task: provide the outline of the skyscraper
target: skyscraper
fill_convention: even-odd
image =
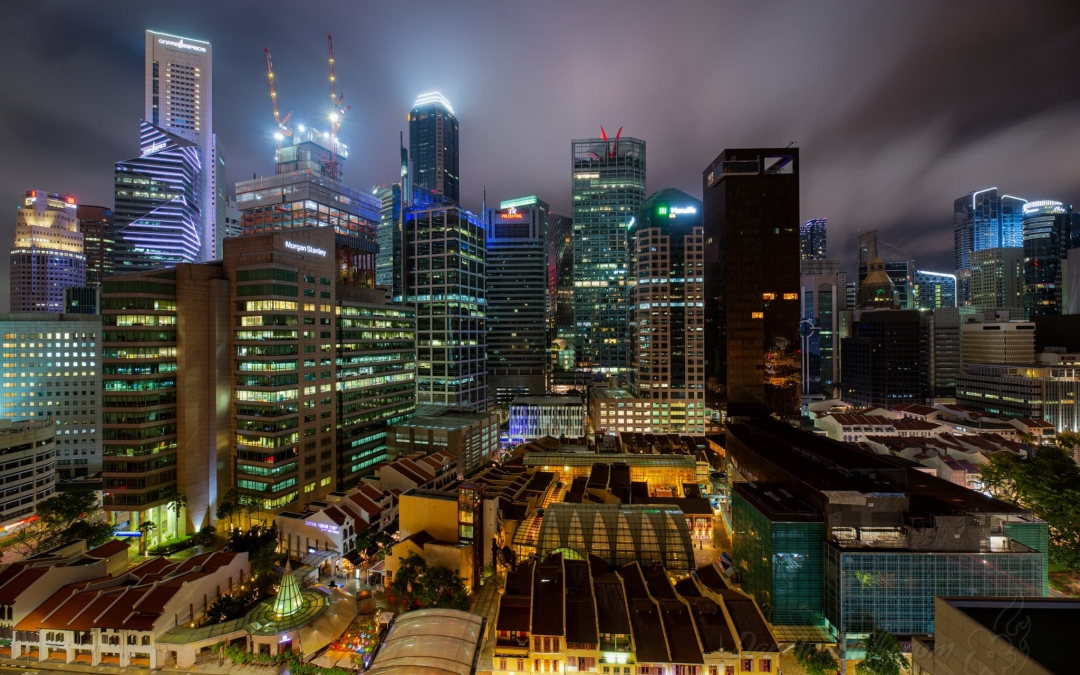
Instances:
[[[1029,321],[1037,316],[1063,313],[1064,270],[1076,218],[1070,206],[1051,200],[1042,200],[1026,204],[1023,213],[1024,305]]]
[[[219,146],[213,130],[212,107],[212,48],[209,42],[147,30],[145,37],[146,43],[144,120],[169,133],[192,142],[198,150],[201,173],[198,179],[198,212],[201,219],[197,222],[199,250],[197,260],[213,260],[222,257],[218,247],[223,236],[224,222],[217,222],[225,217],[224,204],[218,206],[219,198],[225,195],[224,155]]]
[[[113,250],[114,242],[112,233],[114,226],[114,212],[106,207],[87,205],[77,205],[76,216],[79,222],[79,230],[83,235],[86,260],[86,282],[88,286],[98,287],[104,278],[113,274]]]
[[[377,233],[378,251],[376,258],[376,266],[375,281],[376,285],[393,289],[394,280],[395,242],[394,232],[397,227],[402,206],[400,183],[395,183],[388,186],[375,186],[372,192],[381,202],[380,220]],[[397,245],[400,249],[400,239]]]
[[[804,340],[803,352],[802,391],[804,396],[821,395],[827,398],[834,398],[834,385],[840,382],[840,313],[848,310],[846,293],[847,275],[839,269],[839,261],[824,259],[812,259],[801,262],[802,336]]]
[[[561,370],[565,368],[572,370],[574,366],[573,353],[574,317],[573,299],[574,293],[573,258],[573,220],[568,217],[549,213],[548,221],[549,271],[549,287],[548,291],[550,340],[553,346],[552,367]],[[568,358],[564,360],[560,359],[564,352],[568,352]]]
[[[86,285],[86,263],[83,234],[79,232],[75,197],[31,189],[24,194],[23,204],[17,207],[14,245],[11,250],[10,267],[10,306],[12,312],[64,312],[64,288]]]
[[[630,256],[631,322],[629,340],[631,356],[629,377],[631,393],[652,410],[650,430],[656,433],[705,433],[704,387],[705,377],[704,294],[702,206],[700,201],[678,190],[664,189],[652,194],[640,207],[630,234]]]
[[[627,270],[627,236],[634,217],[645,197],[646,177],[646,146],[644,141],[633,138],[621,139],[621,129],[614,139],[609,140],[602,128],[602,138],[572,140],[572,169],[575,354],[578,370],[619,373],[628,369],[627,330],[628,291]]]
[[[916,270],[914,276],[914,284],[912,296],[914,300],[914,309],[934,309],[944,307],[956,307],[956,288],[957,280],[956,275],[922,270]]]
[[[882,260],[885,272],[891,279],[900,309],[913,309],[915,305],[912,291],[914,284],[915,262],[910,253],[879,239],[877,229],[858,235],[858,284],[863,283],[869,271],[870,262],[877,258]]]
[[[419,95],[409,116],[410,154],[412,164],[413,190],[432,196],[444,198],[460,204],[459,183],[459,124],[448,101],[438,91]]]
[[[1006,195],[1000,197],[995,187],[972,192],[954,201],[954,263],[957,279],[958,305],[969,305],[971,298],[971,254],[977,251],[1000,248],[1016,248],[1022,246],[1022,211],[1026,200]]]
[[[335,166],[330,147],[330,135],[310,127],[296,129],[292,137],[292,145],[281,148],[275,155],[275,175],[236,183],[237,204],[242,214],[241,225],[243,235],[309,227],[332,227],[335,233],[335,254],[338,284],[369,288],[374,285],[376,270],[377,232],[381,220],[382,202],[372,194],[355,190],[341,182],[348,147],[338,142]]]
[[[861,407],[884,407],[889,409],[904,403],[916,403],[922,400],[922,381],[920,365],[921,327],[920,312],[912,310],[872,309],[861,311],[853,326],[853,336],[842,339],[842,365],[843,401]]]
[[[970,296],[969,305],[982,310],[1007,309],[1017,318],[1024,315],[1024,275],[1023,248],[995,248],[974,252],[971,257]]]
[[[141,124],[140,157],[115,163],[115,185],[113,271],[118,274],[153,269],[185,262],[199,262],[202,248],[202,163],[199,147],[194,143],[143,120]]]
[[[487,382],[486,353],[487,338],[485,277],[486,273],[486,234],[483,222],[473,214],[450,203],[407,210],[407,220],[403,235],[403,303],[415,307],[417,319],[417,404],[432,404],[466,408],[479,412],[486,411],[490,404]]]
[[[707,389],[727,399],[729,415],[754,414],[766,407],[785,417],[798,416],[800,384],[799,329],[800,322],[799,179],[798,148],[725,149],[703,172],[704,213],[706,376]]]
[[[535,196],[503,201],[498,209],[489,209],[485,217],[487,228],[486,290],[487,306],[487,355],[488,389],[496,405],[508,405],[517,395],[544,395],[547,390],[546,369],[548,357],[548,274],[547,237],[549,206]]]
[[[826,233],[826,218],[818,218],[806,221],[800,228],[800,251],[802,260],[820,260],[827,258]]]

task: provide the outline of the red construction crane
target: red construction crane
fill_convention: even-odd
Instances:
[[[277,148],[280,149],[283,139],[292,136],[293,130],[289,123],[291,116],[291,111],[281,120],[276,95],[274,76],[272,68],[271,54],[269,48],[264,48],[270,92],[273,108],[273,113],[276,129],[274,136]]]
[[[329,63],[330,95],[332,109],[329,116],[330,122],[330,135],[331,159],[326,168],[328,174],[333,178],[337,177],[338,163],[338,148],[337,133],[346,114],[351,106],[340,107],[345,93],[338,95],[336,91],[336,82],[334,66],[334,56],[332,35],[328,35]]]

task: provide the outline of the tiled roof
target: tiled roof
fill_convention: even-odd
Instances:
[[[122,551],[127,552],[129,549],[129,542],[122,540],[114,540],[107,543],[87,551],[86,555],[90,557],[102,559],[107,558]]]

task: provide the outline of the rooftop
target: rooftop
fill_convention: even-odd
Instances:
[[[1080,629],[1080,599],[1036,598],[941,598],[945,602],[977,622],[987,630],[1055,675],[1063,675],[1076,672],[1075,658],[1068,646]]]

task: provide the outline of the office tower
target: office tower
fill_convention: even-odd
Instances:
[[[819,218],[806,221],[800,228],[800,251],[802,260],[821,260],[827,258],[826,235],[826,218]]]
[[[1058,364],[1030,363],[1023,365],[978,363],[964,364],[957,380],[957,403],[991,415],[1042,420],[1053,425],[1055,431],[1080,431],[1080,407],[1076,404],[1080,396],[1080,369],[1074,362]],[[1075,449],[1072,456],[1077,459]]]
[[[242,215],[237,206],[237,202],[235,198],[229,197],[226,203],[225,238],[239,236],[242,234],[242,230],[241,221]]]
[[[961,360],[961,327],[959,310],[954,307],[946,306],[920,311],[921,328],[920,351],[920,371],[922,382],[922,395],[924,402],[932,404],[940,399],[953,399],[956,394],[956,380],[959,372]]]
[[[703,172],[705,280],[706,389],[727,397],[729,414],[753,411],[762,404],[785,417],[799,414],[799,316],[799,187],[798,148],[725,149]]]
[[[849,309],[846,295],[847,275],[839,270],[839,261],[823,259],[804,259],[801,264],[801,286],[802,322],[800,331],[803,343],[802,350],[802,393],[804,397],[820,395],[829,398],[835,397],[834,387],[840,380],[840,314]]]
[[[106,207],[87,205],[77,205],[76,212],[79,229],[83,236],[84,250],[86,261],[86,282],[88,286],[98,287],[104,278],[113,275],[113,246],[114,212]]]
[[[412,414],[415,382],[411,311],[386,304],[384,292],[338,284],[333,250],[336,234],[329,228],[312,227],[225,239],[224,260],[205,264],[182,264],[173,268],[108,279],[103,287],[105,399],[105,505],[117,523],[153,521],[161,528],[167,517],[166,535],[190,533],[213,522],[223,494],[234,486],[252,511],[251,521],[263,520],[299,501],[321,500],[341,481],[350,482],[386,455],[385,424]],[[188,502],[178,518],[170,516],[169,506],[181,494]]]
[[[395,240],[394,235],[401,215],[402,203],[401,195],[402,187],[399,182],[388,186],[375,186],[372,191],[373,195],[381,202],[380,218],[377,235],[378,251],[376,258],[376,266],[375,281],[376,285],[392,289],[394,285],[394,280]],[[400,254],[400,237],[397,241],[398,257]]]
[[[859,254],[858,271],[858,283],[862,284],[869,272],[870,262],[879,257],[884,265],[884,271],[891,279],[900,309],[915,309],[913,293],[915,266],[913,258],[908,252],[879,239],[877,230],[858,235],[858,250]]]
[[[916,403],[922,400],[920,369],[920,312],[913,310],[872,309],[861,311],[853,326],[853,336],[842,339],[841,381],[843,385],[843,401],[858,407],[883,407],[889,409],[904,403]]]
[[[548,325],[551,349],[549,368],[551,372],[573,371],[575,367],[574,336],[574,291],[573,256],[574,252],[573,219],[565,216],[548,214],[548,263],[549,287],[548,291],[549,315]]]
[[[0,455],[4,456],[5,461],[0,467],[0,479],[6,486],[0,506],[0,525],[7,529],[32,521],[38,503],[50,497],[55,493],[56,473],[54,469],[55,434],[56,430],[53,424],[47,420],[31,420],[12,423],[9,419],[0,420]],[[27,586],[22,584],[11,592],[26,590]],[[41,573],[47,573],[51,570],[45,569]]]
[[[916,270],[914,274],[914,283],[912,295],[915,309],[934,309],[944,307],[956,307],[956,290],[957,280],[955,274],[940,273],[923,270]]]
[[[459,130],[458,121],[448,101],[438,91],[419,95],[409,116],[409,126],[410,140],[409,153],[412,163],[412,191],[425,194],[436,199],[443,198],[460,204],[459,181]]]
[[[1080,218],[1072,212],[1072,207],[1056,201],[1044,200],[1027,203],[1023,210],[1023,245],[1024,305],[1028,319],[1043,315],[1060,314],[1064,312],[1064,287],[1066,262],[1069,248],[1073,242],[1074,232],[1080,232]]]
[[[632,138],[621,139],[621,129],[613,140],[609,140],[602,128],[602,138],[572,140],[573,260],[574,286],[575,357],[578,370],[619,374],[627,370],[627,300],[629,292],[627,278],[627,236],[634,216],[645,197],[646,177],[646,147],[644,141]]]
[[[373,466],[388,459],[388,427],[408,420],[415,412],[416,391],[415,338],[415,313],[412,308],[387,304],[385,288],[368,289],[338,287],[336,363],[337,367],[337,490],[354,487],[362,476],[371,472]]]
[[[141,125],[140,156],[116,163],[114,178],[115,183],[113,269],[116,274],[150,270],[185,262],[198,262],[202,248],[202,181],[203,165],[199,147],[193,142],[143,120]]]
[[[275,175],[236,183],[237,204],[241,212],[242,236],[307,227],[330,227],[335,232],[336,284],[368,288],[374,286],[376,269],[377,233],[381,217],[382,202],[373,195],[355,190],[342,183],[343,167],[348,155],[348,147],[338,142],[335,165],[328,134],[310,127],[298,127],[292,137],[292,144],[277,150],[275,157]]]
[[[487,227],[486,293],[487,305],[487,387],[496,405],[508,407],[515,396],[543,395],[547,392],[548,330],[548,251],[547,238],[549,206],[535,195],[501,202],[499,209],[489,209],[485,216]]]
[[[3,340],[3,397],[0,401],[0,410],[5,421],[48,419],[56,424],[56,470],[62,480],[100,473],[102,469],[102,368],[101,319],[96,316],[55,313],[0,314],[0,330]]]
[[[218,260],[222,254],[219,247],[224,231],[217,225],[225,218],[224,205],[219,203],[227,193],[225,172],[224,153],[214,133],[212,114],[212,46],[207,42],[146,30],[145,93],[144,120],[168,133],[191,142],[197,151],[201,172],[198,177],[197,201],[194,205],[200,219],[193,224],[198,234],[194,240],[199,248],[196,261]]]
[[[974,252],[999,248],[1016,248],[1022,246],[1022,211],[1026,200],[1006,195],[999,197],[996,187],[972,192],[954,201],[954,262],[958,286],[958,305],[967,305],[971,304],[971,257]]]
[[[487,332],[485,283],[486,267],[485,227],[481,220],[471,213],[452,204],[442,204],[408,211],[403,243],[403,304],[415,308],[417,319],[417,404],[432,404],[464,408],[479,412],[486,411],[490,404],[487,382],[486,361]]]
[[[98,313],[99,301],[99,287],[89,286],[82,287],[69,287],[64,289],[64,303],[65,307],[64,312],[71,314],[82,314],[93,315]]]
[[[857,307],[858,287],[858,281],[847,281],[845,289],[846,301],[846,305],[849,309],[853,309]]]
[[[971,257],[969,305],[981,310],[1008,309],[1015,317],[1023,316],[1024,296],[1024,257],[1022,248],[994,248],[974,252]]]
[[[868,272],[860,282],[858,294],[858,309],[901,309],[897,293],[891,279],[885,271],[885,263],[879,258],[873,258],[868,267]]]
[[[10,267],[10,307],[13,312],[62,312],[64,308],[64,288],[86,285],[86,263],[83,234],[78,230],[77,209],[74,197],[37,190],[24,192],[23,204],[17,207],[14,245],[11,250]]]
[[[639,208],[629,235],[630,307],[630,392],[652,410],[651,423],[647,430],[656,433],[704,433],[704,294],[702,202],[674,188],[654,192]]]
[[[969,364],[1004,364],[1029,365],[1035,362],[1035,322],[1011,321],[1006,316],[1002,318],[987,317],[982,321],[968,321],[961,326],[961,363],[964,367]]]

